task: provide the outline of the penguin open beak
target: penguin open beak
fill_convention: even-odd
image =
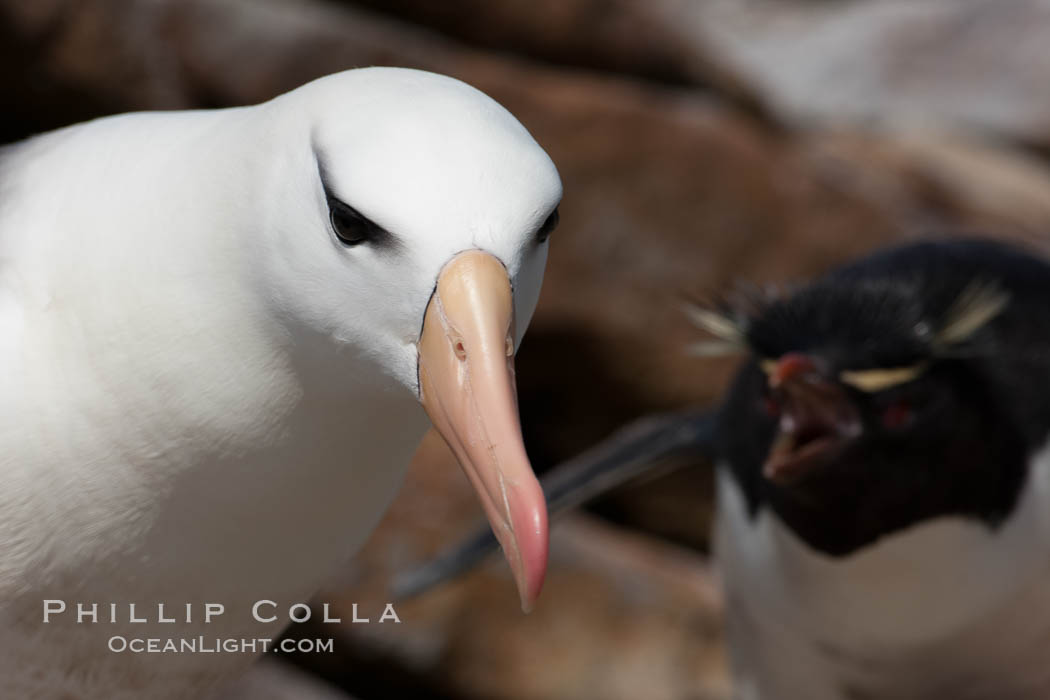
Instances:
[[[855,405],[842,385],[828,379],[819,371],[817,362],[809,356],[797,353],[788,353],[770,365],[767,371],[769,391],[779,410],[777,431],[763,468],[763,473],[766,478],[782,486],[790,485],[816,473],[829,464],[862,432],[862,424]]]
[[[539,594],[546,571],[548,551],[547,511],[543,493],[526,455],[520,427],[514,377],[514,322],[512,290],[506,268],[496,257],[477,249],[458,254],[443,267],[426,311],[419,343],[418,373],[421,401],[434,425],[453,451],[476,491],[513,572],[524,611],[528,612]]]

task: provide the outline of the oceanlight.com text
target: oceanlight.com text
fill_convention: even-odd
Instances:
[[[287,638],[275,640],[268,638],[219,638],[202,636],[182,638],[149,638],[114,635],[108,639],[108,649],[115,653],[240,653],[255,654],[272,652],[277,653],[334,653],[334,639],[297,639]]]

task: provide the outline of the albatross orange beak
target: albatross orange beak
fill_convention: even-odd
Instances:
[[[476,249],[455,255],[442,270],[427,309],[419,342],[418,374],[422,403],[432,422],[454,452],[477,493],[515,577],[523,610],[528,613],[539,594],[546,571],[548,548],[547,510],[543,493],[526,455],[521,434],[514,377],[514,323],[512,291],[505,266],[494,256]]]

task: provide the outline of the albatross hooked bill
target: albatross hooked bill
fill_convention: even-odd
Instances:
[[[426,312],[419,342],[418,370],[421,401],[433,423],[450,446],[473,485],[514,574],[523,609],[529,612],[540,591],[547,566],[548,542],[547,512],[543,492],[532,470],[524,448],[518,415],[514,377],[514,329],[513,294],[506,268],[494,255],[478,250],[470,250],[454,256],[442,270]]]

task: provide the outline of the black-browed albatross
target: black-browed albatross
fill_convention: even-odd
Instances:
[[[62,129],[5,149],[0,166],[0,663],[4,698],[201,698],[254,658],[252,653],[119,653],[107,648],[112,637],[210,640],[277,637],[281,627],[256,623],[250,607],[259,600],[274,601],[271,612],[308,599],[332,571],[362,544],[391,500],[430,418],[460,459],[504,547],[526,608],[538,595],[547,561],[546,507],[520,441],[512,360],[537,300],[562,184],[551,160],[516,119],[492,99],[457,80],[414,70],[373,68],[327,76],[261,105],[233,109],[120,115]],[[222,613],[205,622],[206,605],[223,605]]]

